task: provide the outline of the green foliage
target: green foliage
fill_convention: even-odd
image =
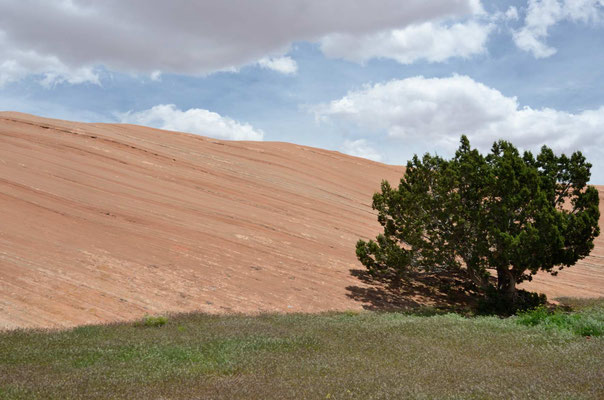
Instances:
[[[164,316],[155,316],[147,315],[143,318],[142,323],[142,325],[148,327],[160,327],[166,324],[168,319]]]
[[[544,145],[536,158],[529,151],[522,154],[509,142],[501,141],[494,143],[490,153],[485,156],[470,147],[469,140],[463,135],[458,151],[451,160],[427,154],[421,159],[416,156],[407,164],[406,172],[396,189],[384,180],[379,191],[373,198],[373,208],[378,211],[378,220],[385,230],[374,240],[357,242],[356,253],[358,258],[371,274],[399,276],[409,270],[430,271],[464,271],[466,278],[484,290],[488,287],[489,268],[497,272],[497,290],[512,308],[519,301],[516,284],[529,279],[539,271],[546,271],[555,275],[559,269],[571,266],[588,255],[593,248],[593,240],[599,233],[599,199],[597,189],[587,185],[591,166],[579,151],[570,156],[556,155]]]
[[[551,329],[566,330],[582,336],[600,336],[604,334],[604,311],[600,308],[591,308],[578,313],[566,313],[559,310],[550,311],[543,305],[538,307],[518,314],[517,322],[521,325],[530,326],[542,326],[547,329]]]

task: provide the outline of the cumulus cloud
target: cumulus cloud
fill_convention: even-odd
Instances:
[[[450,25],[443,23],[428,22],[412,25],[402,29],[388,30],[360,37],[350,34],[331,34],[321,40],[321,48],[326,57],[347,59],[352,61],[363,62],[373,58],[386,58],[393,59],[403,64],[409,64],[422,59],[432,62],[441,62],[452,57],[468,57],[485,52],[485,45],[489,34],[493,28],[493,24],[484,24],[473,21],[463,23],[457,23]]]
[[[42,55],[32,50],[22,50],[12,47],[4,33],[0,30],[0,87],[10,82],[18,81],[29,75],[39,75],[39,81],[43,86],[50,87],[65,82],[73,84],[84,83],[90,83],[100,85],[99,75],[95,72],[94,68],[89,66],[75,67],[68,66],[55,56],[51,55]]]
[[[289,75],[297,73],[298,67],[296,61],[289,57],[274,57],[272,58],[266,57],[259,60],[258,63],[262,68],[270,69],[283,74]]]
[[[590,155],[593,161],[604,160],[604,106],[596,109],[573,113],[548,108],[536,109],[529,107],[521,107],[515,97],[507,97],[497,90],[475,81],[468,77],[455,75],[447,78],[425,78],[421,76],[367,86],[360,90],[349,92],[346,96],[315,108],[315,112],[319,120],[342,121],[355,124],[367,131],[379,136],[383,131],[392,139],[402,139],[406,142],[423,143],[426,151],[442,150],[450,151],[457,147],[460,134],[467,134],[475,145],[487,152],[494,140],[506,139],[523,148],[537,150],[541,145],[546,144],[558,151],[570,152],[579,149]],[[604,168],[603,164],[593,168]]]
[[[162,72],[158,70],[151,72],[150,76],[149,76],[152,81],[159,82],[161,81],[161,78]]]
[[[504,15],[506,19],[511,20],[518,20],[519,17],[517,8],[514,6],[512,6],[508,8]]]
[[[220,114],[203,109],[194,108],[184,111],[177,109],[175,105],[171,104],[162,104],[143,111],[118,114],[119,122],[149,126],[161,129],[179,131],[198,134],[215,138],[234,140],[262,140],[264,135],[263,131],[255,128],[248,124],[242,124],[230,118],[221,116]]]
[[[175,0],[167,2],[162,0],[94,0],[25,1],[0,0],[0,35],[5,36],[4,47],[0,53],[0,69],[4,82],[17,79],[27,73],[46,73],[43,61],[48,61],[54,81],[79,82],[98,80],[93,71],[93,66],[102,65],[112,70],[149,75],[157,70],[169,73],[202,74],[253,63],[270,54],[284,54],[294,41],[317,41],[331,33],[361,37],[434,20],[469,16],[483,11],[479,0],[377,0],[369,2],[364,0],[259,0],[255,1],[241,0],[199,1]],[[292,63],[268,63],[291,72]],[[32,63],[27,57],[39,60]]]
[[[365,158],[376,161],[381,161],[382,157],[380,153],[376,150],[368,143],[366,139],[359,139],[355,140],[345,140],[342,147],[342,151],[345,153],[353,156]]]
[[[524,26],[520,29],[514,32],[513,38],[517,46],[524,51],[530,52],[537,58],[544,58],[552,56],[557,50],[546,43],[549,28],[563,20],[586,23],[601,23],[604,19],[604,0],[529,0]]]

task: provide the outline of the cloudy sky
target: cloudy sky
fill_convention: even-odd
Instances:
[[[604,0],[370,0],[170,0],[0,0],[0,110],[12,110],[57,118],[93,122],[125,122],[201,134],[222,139],[284,141],[320,147],[394,164],[403,164],[415,153],[431,152],[450,157],[462,133],[468,135],[473,143],[486,152],[495,139],[507,139],[524,149],[536,150],[545,143],[559,152],[583,151],[592,163],[592,182],[604,184]]]

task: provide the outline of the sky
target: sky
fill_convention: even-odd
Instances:
[[[222,0],[218,1],[156,0],[0,0],[0,110],[18,111],[53,118],[90,122],[131,123],[198,134],[221,139],[283,141],[329,149],[390,164],[404,164],[415,154],[431,153],[451,157],[464,133],[474,146],[487,153],[495,139],[507,139],[523,150],[537,151],[545,144],[559,153],[582,152],[593,165],[591,183],[604,184],[604,0],[491,0]]]

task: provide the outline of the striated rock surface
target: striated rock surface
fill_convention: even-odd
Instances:
[[[325,150],[278,142],[231,142],[131,125],[75,123],[4,111],[0,116],[0,328],[37,327],[60,327],[137,318],[145,314],[195,310],[213,313],[278,311],[283,312],[309,312],[363,308],[363,302],[351,298],[348,287],[363,285],[349,270],[362,268],[354,256],[356,239],[373,237],[381,230],[371,209],[371,198],[383,178],[397,183],[403,172],[403,167],[386,165]],[[540,275],[528,287],[551,296],[604,296],[604,242],[600,237],[592,256],[554,278]],[[598,189],[604,206],[604,187]]]

